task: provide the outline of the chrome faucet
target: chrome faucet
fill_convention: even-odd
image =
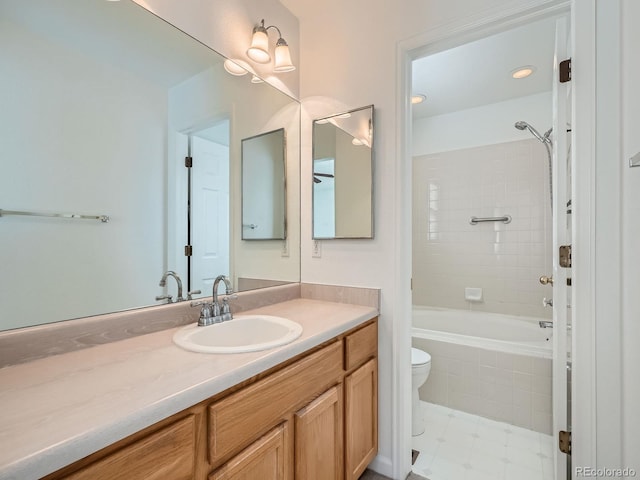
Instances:
[[[184,301],[185,300],[182,296],[183,291],[182,282],[179,276],[173,271],[166,271],[162,277],[158,285],[165,288],[167,277],[171,276],[176,280],[178,289],[176,302]],[[172,295],[162,295],[156,297],[156,300],[168,299],[168,303],[172,303]]]
[[[539,327],[542,328],[553,328],[553,322],[551,321],[539,321]]]
[[[207,326],[216,323],[220,323],[224,321],[231,320],[233,317],[228,301],[238,297],[233,292],[232,286],[228,278],[223,275],[219,275],[215,280],[213,284],[212,299],[212,303],[200,302],[192,302],[191,306],[202,305],[200,316],[198,322],[198,326]],[[218,300],[218,289],[220,281],[225,282],[226,291],[226,295],[222,300],[222,306]]]

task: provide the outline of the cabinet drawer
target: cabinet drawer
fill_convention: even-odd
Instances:
[[[363,363],[370,358],[377,355],[378,334],[377,329],[377,321],[364,327],[349,335],[345,339],[345,370],[349,371],[354,368]]]
[[[328,346],[269,376],[209,406],[209,424],[208,435],[209,455],[212,466],[239,449],[286,418],[286,414],[299,408],[334,382],[341,376],[342,342],[336,341]]]
[[[74,473],[64,477],[69,480],[163,480],[167,479],[178,480],[191,480],[195,474],[195,417],[190,415],[101,459]]]

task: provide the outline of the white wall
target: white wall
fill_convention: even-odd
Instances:
[[[0,209],[109,215],[111,222],[19,217],[3,217],[0,221],[0,263],[4,272],[15,272],[16,277],[4,274],[0,280],[0,302],[3,306],[2,329],[37,324],[139,306],[144,299],[152,305],[158,292],[157,283],[164,270],[164,213],[156,206],[162,204],[166,135],[167,91],[119,68],[96,61],[75,50],[67,50],[33,33],[3,22],[0,28],[0,44],[12,46],[4,51],[0,69],[0,89],[3,93],[3,114],[0,121],[2,169],[0,176]],[[130,270],[132,256],[136,258],[136,269]]]
[[[302,182],[302,280],[306,282],[365,286],[382,288],[379,345],[379,428],[380,450],[374,467],[382,473],[393,475],[394,435],[398,426],[392,427],[393,407],[405,409],[408,405],[402,402],[396,405],[392,401],[396,378],[395,365],[409,365],[393,358],[392,343],[398,330],[393,327],[395,322],[409,322],[407,318],[397,318],[398,304],[403,294],[396,289],[400,279],[394,276],[400,253],[396,244],[397,230],[402,225],[393,204],[402,193],[396,188],[398,167],[397,144],[403,138],[397,130],[397,42],[436,28],[456,21],[461,24],[463,18],[471,18],[487,11],[496,12],[543,2],[496,0],[435,0],[428,2],[417,0],[405,0],[398,2],[356,0],[348,2],[333,0],[318,2],[310,0],[283,1],[300,19],[301,45],[301,96],[303,103],[302,144],[302,178],[311,178],[311,120],[371,104],[375,105],[375,153],[374,178],[375,238],[371,240],[335,240],[322,242],[322,258],[312,258],[311,223],[311,183]],[[409,271],[403,281],[408,284]]]
[[[413,304],[464,309],[533,317],[551,318],[551,309],[542,306],[542,298],[552,294],[551,287],[540,285],[538,277],[551,272],[551,216],[548,177],[548,159],[545,147],[536,138],[413,157]],[[489,217],[511,215],[511,223],[469,223],[470,217]],[[483,288],[482,302],[465,301],[465,287]]]
[[[490,145],[531,138],[529,131],[520,131],[513,126],[518,121],[526,121],[543,135],[551,126],[552,101],[550,92],[546,92],[488,105],[431,117],[414,119],[412,154],[415,156],[485,145]]]
[[[640,61],[638,60],[637,47],[640,43],[640,31],[637,27],[640,16],[640,3],[634,0],[623,0],[622,5],[622,108],[623,136],[622,149],[623,179],[622,189],[623,255],[624,267],[622,281],[624,286],[623,295],[623,378],[623,410],[622,415],[623,435],[623,450],[622,455],[623,465],[635,468],[640,472],[640,416],[637,409],[640,404],[640,384],[637,368],[640,363],[640,351],[638,344],[640,333],[640,253],[638,246],[640,235],[640,167],[628,168],[628,159],[640,151],[640,93],[637,87],[640,83]]]

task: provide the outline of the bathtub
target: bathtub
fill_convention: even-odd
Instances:
[[[412,320],[412,337],[429,339],[508,353],[532,356],[543,358],[552,358],[552,329],[540,329],[538,322],[547,319],[470,311],[428,307],[414,306]]]
[[[552,372],[552,329],[541,329],[538,324],[539,318],[515,316],[481,312],[414,306],[412,324],[412,345],[430,353],[432,359],[431,372],[427,381],[420,389],[420,399],[547,434],[551,434],[552,418],[551,376]]]

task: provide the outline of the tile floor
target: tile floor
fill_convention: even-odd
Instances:
[[[425,433],[413,438],[413,448],[421,453],[412,467],[414,472],[434,480],[553,480],[553,441],[551,436],[493,420],[425,402],[421,402],[426,424]]]

